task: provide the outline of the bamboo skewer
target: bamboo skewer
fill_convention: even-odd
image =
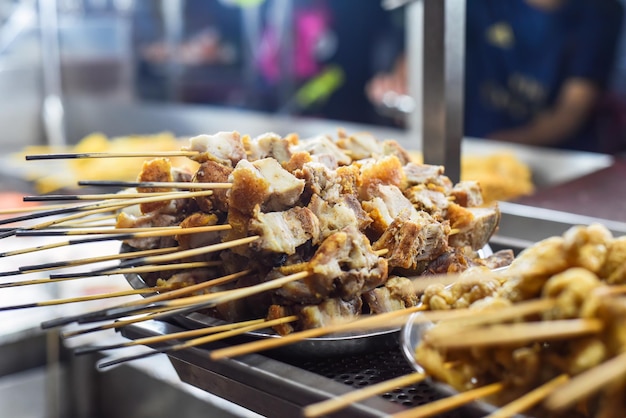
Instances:
[[[492,395],[501,391],[504,387],[503,383],[498,382],[464,392],[445,398],[392,415],[391,418],[419,418],[428,417],[455,409],[469,403],[481,398]]]
[[[135,274],[166,271],[177,270],[185,270],[209,267],[215,267],[223,264],[220,260],[208,261],[188,262],[176,263],[164,265],[150,265],[126,268],[108,268],[86,272],[68,273],[50,274],[50,280],[62,279],[83,278],[89,277],[106,276],[121,274]]]
[[[165,263],[188,257],[191,257],[219,251],[234,247],[248,244],[260,238],[259,236],[252,236],[225,242],[187,250],[180,251],[174,254],[169,254],[147,257],[143,257],[121,263],[120,262],[119,268],[130,267],[134,267],[149,264],[156,264]]]
[[[113,240],[125,240],[141,238],[155,237],[177,235],[190,234],[204,232],[213,232],[231,229],[230,225],[216,225],[209,227],[182,228],[178,229],[160,229],[149,231],[135,233],[119,234],[65,241],[44,245],[5,252],[0,254],[0,257],[4,257],[17,255],[65,246],[104,241]],[[132,262],[127,264],[121,267],[127,267],[132,266]],[[165,261],[171,261],[177,259],[175,256]],[[42,234],[50,231],[41,231]],[[183,253],[183,250],[178,253]],[[258,239],[258,237],[253,238]]]
[[[213,351],[210,356],[214,360],[268,350],[289,344],[309,338],[319,337],[324,335],[341,332],[352,331],[367,327],[378,327],[393,326],[392,320],[398,318],[404,320],[411,314],[425,309],[421,306],[414,307],[380,314],[359,319],[345,323],[330,325],[325,327],[315,328],[289,334],[277,339],[255,341]],[[449,313],[453,311],[444,311]]]
[[[167,290],[169,286],[162,286],[158,287],[140,289],[136,289],[93,295],[89,295],[71,298],[59,299],[53,299],[45,301],[33,303],[0,307],[0,312],[5,311],[39,307],[52,306],[56,305],[72,303],[89,301],[128,296],[159,292],[161,290]]]
[[[188,157],[198,155],[198,151],[149,151],[145,152],[101,152],[79,153],[60,153],[38,154],[26,155],[25,157],[26,161],[44,160],[71,159],[102,158],[116,158],[139,157],[174,157],[179,156]]]
[[[145,250],[141,250],[130,252],[118,253],[102,256],[64,261],[39,264],[37,265],[30,265],[20,266],[19,269],[21,272],[40,271],[57,269],[61,268],[78,266],[88,264],[92,264],[109,261],[141,257],[145,256],[163,254],[180,251],[180,247],[164,247],[161,248]]]
[[[495,411],[486,417],[484,418],[507,418],[512,417],[529,409],[538,404],[557,388],[561,386],[568,381],[569,377],[565,374],[562,374],[529,392]]]
[[[344,395],[321,402],[307,406],[303,410],[304,417],[317,417],[337,411],[346,407],[353,403],[378,395],[397,388],[411,385],[422,381],[428,377],[426,374],[415,372],[373,385],[371,385],[359,390],[350,392]]]
[[[181,350],[239,335],[248,332],[268,328],[297,320],[298,316],[289,316],[277,319],[265,321],[262,323],[243,327],[232,330],[190,340],[183,343],[165,347],[141,354],[99,363],[97,368],[105,368],[129,361],[147,357],[157,354]]]
[[[179,226],[151,227],[125,228],[84,229],[76,230],[17,230],[16,236],[20,237],[33,236],[60,236],[83,235],[113,235],[132,234],[138,238],[142,238],[160,236],[183,235],[198,233],[214,232],[230,230],[231,226],[227,224],[221,224],[217,225],[201,226],[195,227],[183,228]],[[145,235],[137,235],[146,233]]]
[[[100,194],[64,195],[66,194],[56,195],[46,195],[24,196],[23,199],[24,202],[57,201],[79,201],[83,200],[88,201],[94,200],[99,201],[119,199],[130,199],[147,197],[152,196],[160,196],[174,193],[171,191],[166,191],[164,192],[127,192]]]
[[[105,324],[94,327],[61,332],[60,336],[64,339],[93,332],[102,331],[114,328],[120,328],[132,324],[149,320],[158,319],[158,315],[164,315],[168,312],[162,312],[160,313],[153,313],[128,319],[120,320]]]
[[[423,336],[423,340],[434,347],[459,348],[525,343],[531,341],[544,341],[578,337],[597,333],[603,330],[603,322],[596,319],[571,319],[565,320],[543,321],[502,325],[494,325],[481,328],[472,328],[462,333],[455,333],[445,332],[438,334],[435,329],[427,331]]]
[[[120,181],[79,181],[77,185],[84,186],[111,187],[138,188],[163,188],[192,189],[227,189],[232,187],[232,183],[203,183],[181,182],[142,182]]]
[[[604,386],[626,374],[626,352],[619,355],[608,360],[601,364],[587,370],[574,377],[567,383],[555,390],[544,402],[544,406],[550,410],[555,411],[563,410],[573,405],[579,401],[598,391]]]
[[[200,336],[208,334],[214,334],[243,327],[265,323],[266,319],[255,319],[252,320],[213,326],[186,331],[150,337],[140,338],[132,341],[104,346],[94,346],[80,347],[74,350],[74,353],[78,355],[91,353],[95,352],[141,345],[147,345],[160,343],[176,339],[180,339]]]

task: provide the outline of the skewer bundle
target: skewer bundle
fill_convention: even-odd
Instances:
[[[103,275],[139,273],[155,295],[98,311],[49,321],[43,327],[119,319],[115,323],[65,334],[65,337],[198,311],[232,322],[231,329],[206,331],[212,335],[169,346],[157,352],[182,349],[255,329],[271,327],[284,338],[262,341],[238,351],[213,352],[212,358],[226,357],[335,332],[402,326],[411,312],[428,309],[423,320],[439,320],[449,317],[469,317],[484,327],[476,313],[481,304],[506,307],[537,298],[547,279],[573,265],[617,283],[624,274],[619,259],[611,250],[614,240],[601,228],[579,230],[561,238],[562,244],[548,242],[515,260],[506,273],[493,273],[493,269],[510,263],[513,253],[506,251],[483,259],[478,254],[498,226],[498,205],[484,206],[479,185],[474,182],[451,183],[440,167],[415,164],[395,141],[378,141],[369,134],[347,135],[341,131],[337,139],[324,136],[303,140],[292,134],[284,138],[271,133],[256,138],[226,132],[192,138],[183,152],[200,165],[196,172],[174,167],[165,155],[145,162],[136,182],[82,182],[91,185],[135,188],[116,195],[108,194],[98,203],[63,206],[7,220],[5,225],[55,215],[55,219],[26,227],[8,228],[4,236],[73,235],[98,235],[54,245],[72,245],[110,239],[123,241],[127,252],[119,255],[119,265],[74,274],[52,275],[50,281]],[[457,369],[443,364],[463,364],[464,357],[449,359],[441,355],[427,374],[437,378],[454,374]],[[572,335],[594,336],[605,329],[603,320],[569,324]],[[7,275],[89,264],[98,258],[23,267]],[[112,212],[117,222],[110,230],[89,229],[83,218]],[[467,401],[488,393],[503,392],[508,383],[500,379],[486,379],[492,386],[463,398]],[[424,282],[438,282],[440,274],[458,284],[425,286]],[[29,248],[1,254],[6,257],[50,248]],[[557,307],[542,305],[531,313],[558,312]],[[549,299],[559,302],[572,296],[549,295]],[[97,196],[76,197],[76,200],[97,200]],[[35,284],[41,281],[23,281],[9,285]],[[528,391],[527,385],[514,395]],[[71,221],[75,226],[61,229]],[[191,334],[171,338],[191,338]]]

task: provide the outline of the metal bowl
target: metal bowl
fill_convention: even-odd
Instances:
[[[308,338],[281,348],[271,350],[282,355],[313,357],[320,357],[341,356],[366,353],[398,346],[399,342],[398,337],[401,328],[396,328],[363,332],[338,333],[320,337]],[[185,328],[194,329],[225,324],[223,320],[198,312],[193,312],[188,314],[172,316],[172,320]],[[282,338],[272,330],[260,330],[245,333],[242,338],[250,340]],[[150,287],[138,273],[125,274],[126,281],[135,289]],[[132,247],[122,244],[121,252],[133,251]]]
[[[420,343],[422,334],[435,325],[431,322],[416,322],[416,318],[423,314],[418,312],[411,315],[406,323],[403,327],[400,333],[400,341],[401,349],[406,359],[413,369],[421,373],[425,373],[425,369],[416,361],[415,354],[419,343]],[[465,406],[464,409],[472,416],[486,416],[498,410],[498,407],[485,401],[477,400]],[[437,392],[444,396],[452,396],[459,393],[457,390],[446,384],[429,378],[428,382]],[[518,414],[513,418],[532,418],[526,415]]]

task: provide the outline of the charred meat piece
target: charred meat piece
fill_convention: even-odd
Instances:
[[[143,162],[142,169],[137,178],[138,182],[170,182],[174,181],[171,162],[168,158],[158,158]],[[140,209],[142,213],[146,213],[153,212],[158,210],[164,212],[172,213],[175,208],[167,208],[174,203],[168,200],[145,203],[140,204]],[[148,188],[145,187],[136,189],[138,192],[145,193],[168,192],[175,191],[171,188],[162,187],[156,188],[152,187]]]
[[[402,215],[407,219],[419,217],[418,213],[411,202],[407,199],[399,188],[393,185],[389,185],[377,184],[370,189],[370,193],[371,199],[361,203],[363,208],[373,220],[371,228],[375,234],[380,235],[386,230],[395,219]]]
[[[320,162],[329,168],[334,169],[341,165],[347,165],[351,163],[352,159],[342,150],[327,136],[323,135],[319,135],[308,139],[301,139],[298,144],[292,147],[293,152],[305,151],[309,153],[314,161]]]
[[[329,236],[320,246],[309,262],[308,268],[312,275],[305,279],[311,289],[317,293],[330,295],[337,291],[338,296],[347,299],[376,287],[386,281],[388,272],[387,261],[375,254],[366,236],[359,231],[354,226],[350,226]]]
[[[242,159],[230,175],[232,186],[229,193],[229,207],[234,208],[244,214],[252,215],[255,207],[259,205],[262,211],[281,211],[289,208],[297,202],[304,188],[304,181],[295,177],[280,166],[276,160],[269,158],[251,162]]]
[[[475,181],[461,181],[452,188],[449,193],[450,196],[454,197],[454,202],[459,205],[465,207],[475,207],[483,205],[484,201],[481,186]]]
[[[319,195],[313,195],[307,207],[316,215],[319,221],[321,235],[324,239],[333,233],[350,225],[356,225],[359,230],[364,231],[370,224],[372,220],[366,212],[362,208],[360,203],[354,195],[344,194],[340,198],[333,202],[322,199]]]
[[[185,249],[197,248],[221,242],[221,236],[219,232],[204,232],[206,233],[194,234],[182,234],[175,237],[181,247]],[[218,221],[218,217],[214,214],[208,214],[200,212],[196,212],[186,217],[180,224],[180,228],[188,228],[217,225]]]
[[[411,162],[403,166],[408,186],[422,184],[439,186],[446,193],[453,187],[453,183],[448,177],[444,175],[444,167],[440,166],[424,164],[418,164]]]
[[[297,302],[304,300],[318,302],[328,297],[340,297],[346,300],[376,287],[386,281],[388,272],[387,261],[373,252],[368,239],[353,226],[349,226],[331,235],[322,242],[315,253],[306,265],[306,269],[311,273],[308,277],[300,281],[289,283],[277,291],[277,295],[286,299]]]
[[[478,250],[484,247],[495,232],[499,224],[501,214],[498,206],[479,208],[464,208],[455,204],[450,204],[448,210],[447,217],[450,221],[451,227],[457,231],[449,237],[449,244],[456,247],[469,246],[474,250]]]
[[[182,150],[189,151],[197,151],[199,154],[190,158],[200,163],[211,160],[224,165],[234,166],[241,160],[246,159],[246,152],[244,148],[241,136],[238,132],[219,132],[213,135],[200,135],[190,138],[188,147],[182,147]]]
[[[389,253],[385,255],[391,268],[397,267],[410,270],[416,270],[423,262],[434,260],[448,249],[448,235],[449,228],[447,224],[438,222],[425,212],[420,212],[415,216],[411,217],[404,211],[392,222],[382,235],[373,245],[374,250],[388,249]]]
[[[288,210],[280,212],[273,212],[263,213],[258,210],[255,211],[254,216],[249,220],[248,233],[259,235],[260,239],[251,243],[250,248],[255,251],[282,253],[290,255],[295,253],[296,248],[310,240],[316,245],[320,238],[320,229],[319,220],[311,210],[301,207],[295,207]]]
[[[371,313],[374,314],[389,312],[415,306],[419,303],[419,298],[413,289],[412,281],[407,278],[398,276],[393,276],[388,279],[384,286],[379,287],[363,294],[363,299],[368,306]]]
[[[423,184],[419,184],[408,188],[403,191],[404,194],[407,198],[414,206],[419,211],[425,211],[438,220],[444,219],[449,202],[447,196],[442,192],[438,190],[434,190]]]
[[[337,145],[343,150],[347,150],[350,157],[354,160],[358,160],[378,156],[382,154],[382,144],[371,134],[367,132],[362,132],[353,134],[340,136],[337,141]]]
[[[293,310],[291,306],[286,306],[275,304],[273,304],[269,307],[266,319],[269,321],[270,320],[278,319],[293,315]],[[280,324],[272,328],[275,332],[282,336],[289,334],[295,331],[295,329],[292,323],[283,323],[285,324]]]
[[[196,172],[192,182],[197,183],[225,183],[229,182],[229,177],[232,172],[232,168],[211,160],[209,160],[202,163]],[[218,211],[228,213],[228,189],[214,189],[212,195],[208,196],[200,196],[195,198],[199,208],[205,212]]]
[[[247,159],[251,161],[270,157],[275,159],[281,164],[290,160],[292,153],[290,147],[295,146],[299,141],[297,135],[289,135],[284,138],[273,132],[268,132],[251,139],[248,137],[244,137],[243,140],[244,146],[247,151]]]
[[[362,307],[362,302],[360,297],[353,297],[352,299],[346,300],[339,298],[334,298],[328,299],[317,305],[307,305],[300,308],[298,314],[300,318],[300,326],[304,329],[318,328],[356,319],[360,315]]]
[[[361,200],[368,200],[375,196],[375,191],[379,185],[391,185],[400,188],[404,186],[405,182],[405,174],[400,160],[395,156],[391,155],[375,159],[369,159],[360,161],[360,185],[359,196]]]
[[[135,216],[125,212],[118,213],[116,224],[116,228],[136,228],[157,227],[178,226],[179,218],[171,215],[154,212],[145,215]],[[172,237],[151,237],[147,238],[136,238],[125,241],[126,244],[134,248],[141,249],[152,249],[176,246],[176,240]]]

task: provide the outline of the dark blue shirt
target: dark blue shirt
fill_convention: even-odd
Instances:
[[[486,137],[497,131],[518,127],[529,122],[539,113],[553,106],[565,81],[571,78],[584,78],[591,81],[601,88],[606,87],[611,75],[622,16],[620,4],[609,0],[565,0],[562,6],[550,12],[533,7],[524,0],[467,0],[466,100],[465,131],[467,136]],[[592,123],[590,119],[581,131],[557,146],[574,149],[594,150]]]

